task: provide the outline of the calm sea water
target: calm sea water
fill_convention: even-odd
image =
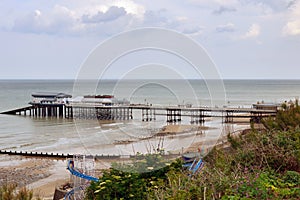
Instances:
[[[139,114],[135,114],[135,119],[128,121],[120,121],[100,122],[93,120],[44,119],[21,116],[0,115],[0,149],[70,153],[113,154],[133,154],[137,152],[148,152],[162,144],[167,151],[179,151],[195,142],[212,140],[217,138],[226,131],[232,131],[246,127],[239,125],[221,125],[221,119],[213,119],[204,124],[214,129],[203,131],[202,135],[195,132],[188,134],[163,138],[141,139],[150,137],[153,133],[166,124],[163,117],[159,118],[154,122],[141,122]],[[196,80],[186,81],[171,80],[167,81],[159,80],[131,80],[118,82],[114,81],[91,82],[87,81],[74,85],[74,81],[68,80],[0,80],[0,111],[26,106],[31,99],[31,93],[38,92],[61,92],[73,94],[73,96],[89,94],[113,94],[120,99],[126,98],[133,103],[146,103],[160,105],[174,105],[190,103],[194,105],[209,106],[234,106],[249,107],[258,101],[273,103],[279,103],[283,101],[297,98],[300,94],[300,80],[225,80],[223,85],[215,87],[214,83],[208,83]],[[115,141],[130,140],[135,142],[126,145],[114,144]],[[189,124],[188,118],[181,123]]]

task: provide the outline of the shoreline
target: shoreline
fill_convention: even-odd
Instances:
[[[42,158],[38,158],[22,156],[6,155],[0,155],[0,184],[7,180],[10,182],[22,183],[18,186],[25,186],[33,190],[35,196],[37,195],[43,199],[52,199],[55,191],[55,188],[70,181],[71,174],[66,169],[66,159]],[[165,126],[157,133],[159,137],[165,136],[167,137],[178,136],[183,137],[192,131],[200,131],[213,130],[215,127],[210,127],[195,125],[173,125],[175,124]],[[221,134],[216,141],[214,138],[207,138],[206,140],[192,143],[184,152],[199,152],[199,147],[203,149],[204,147],[208,149],[212,146],[217,146],[225,142],[227,134]],[[97,159],[95,162],[95,169],[100,175],[101,170],[110,168],[112,162],[120,160],[121,159]],[[239,131],[246,130],[243,127],[242,130],[237,130]],[[247,126],[250,127],[249,122]]]

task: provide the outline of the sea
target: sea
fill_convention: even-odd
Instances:
[[[151,153],[159,148],[171,153],[179,153],[198,143],[200,150],[217,142],[228,133],[238,131],[250,126],[242,123],[223,124],[220,118],[207,119],[203,126],[208,127],[200,131],[193,129],[178,134],[156,137],[155,134],[167,125],[166,118],[162,116],[157,117],[156,121],[142,122],[140,112],[135,112],[133,120],[119,121],[77,120],[58,118],[39,118],[27,116],[0,114],[0,149],[3,150],[79,154],[104,155],[133,155],[137,153]],[[27,106],[32,99],[31,94],[38,92],[60,92],[70,94],[76,99],[83,95],[96,94],[111,94],[121,100],[125,99],[135,104],[142,104],[166,106],[184,106],[235,107],[250,107],[256,102],[277,103],[298,99],[300,94],[300,80],[212,80],[208,81],[202,80],[110,80],[93,81],[85,80],[80,81],[72,80],[0,80],[0,112]],[[184,117],[180,125],[190,125],[190,117]]]

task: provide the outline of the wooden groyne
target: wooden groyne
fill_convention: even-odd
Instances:
[[[23,156],[34,157],[39,157],[56,158],[71,158],[74,156],[71,154],[65,154],[55,153],[39,152],[23,151],[18,151],[4,150],[0,150],[0,154],[13,155]]]
[[[45,152],[41,152],[23,151],[18,151],[4,150],[0,150],[0,154],[13,155],[31,157],[47,158],[64,159],[69,158],[73,158],[74,156],[74,154],[53,153]],[[94,155],[93,157],[100,159],[115,159],[124,157],[125,156],[117,155],[105,155],[101,154],[103,155]],[[129,155],[128,157],[130,157]]]
[[[140,104],[134,105],[135,104],[125,105],[115,105],[107,106],[92,104],[81,104],[75,103],[71,104],[37,104],[0,113],[1,114],[8,114],[29,116],[36,117],[51,117],[71,119],[87,119],[110,120],[130,120],[135,118],[139,118],[143,121],[153,121],[157,119],[157,116],[165,116],[168,123],[174,123],[181,122],[184,117],[189,117],[191,123],[205,123],[206,118],[215,117],[221,117],[224,123],[228,123],[232,122],[236,119],[245,118],[255,122],[260,122],[262,118],[270,116],[275,116],[277,112],[277,109],[273,109],[241,108],[230,108],[224,107],[220,108],[216,107],[193,107],[171,106],[157,106]],[[134,116],[134,113],[140,113],[139,116]]]
[[[20,156],[31,157],[42,158],[46,158],[61,159],[74,158],[74,156],[83,156],[81,155],[57,153],[41,152],[23,151],[18,151],[4,150],[0,150],[0,154],[11,155]],[[94,155],[86,155],[84,156],[91,157],[101,160],[102,159],[121,159],[134,158],[137,156],[135,155],[119,155],[101,154],[98,154]],[[181,155],[179,154],[172,154],[168,155],[164,155],[167,157],[177,157]]]

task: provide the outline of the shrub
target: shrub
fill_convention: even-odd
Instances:
[[[132,164],[120,164],[114,163],[111,168],[103,173],[98,182],[93,182],[87,190],[86,193],[86,199],[146,199],[150,195],[149,192],[160,187],[166,183],[167,179],[167,173],[172,170],[173,171],[179,171],[182,165],[181,160],[177,160],[173,163],[169,163],[163,160],[162,155],[158,154],[154,154],[142,155],[139,154],[133,162]]]
[[[32,190],[28,190],[26,187],[18,188],[17,189],[17,184],[10,184],[6,183],[0,187],[0,200],[32,200],[33,198],[33,192]]]
[[[122,165],[115,164],[114,168],[105,172],[98,183],[92,183],[87,192],[87,199],[300,199],[300,114],[300,108],[297,103],[292,107],[278,112],[277,117],[264,120],[265,129],[258,130],[252,129],[237,137],[228,136],[231,147],[224,149],[219,149],[213,148],[208,155],[204,158],[205,164],[200,173],[190,177],[187,172],[182,169],[182,163],[178,160],[171,164],[164,162],[159,154],[153,155],[138,155],[135,161],[130,164]],[[148,168],[153,170],[146,171]]]

